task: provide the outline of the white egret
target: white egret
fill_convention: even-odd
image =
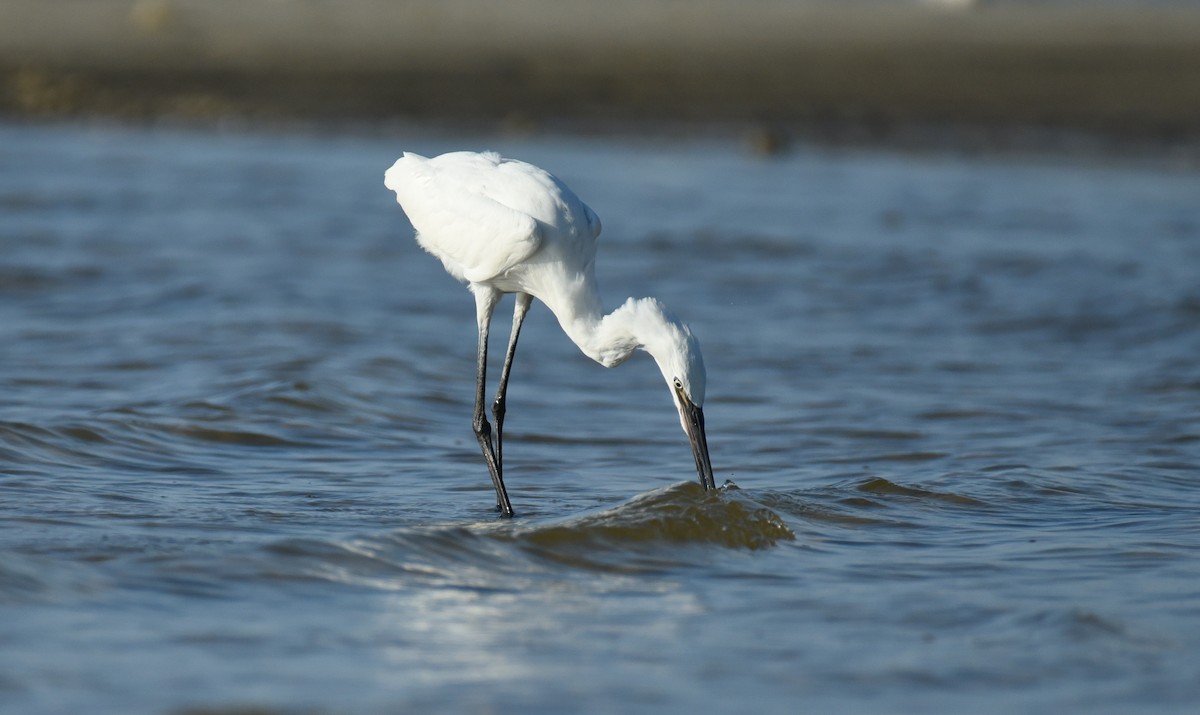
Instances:
[[[716,488],[706,441],[702,407],[706,385],[706,374],[699,346],[690,329],[653,298],[630,299],[607,315],[603,313],[594,275],[596,241],[602,226],[596,214],[556,177],[528,163],[503,158],[495,153],[454,152],[430,158],[407,152],[385,173],[385,186],[392,190],[416,231],[416,240],[424,249],[441,260],[449,274],[467,283],[475,298],[478,333],[477,379],[473,426],[496,491],[498,508],[504,517],[514,514],[503,482],[502,441],[506,389],[520,328],[534,297],[551,309],[565,333],[586,355],[607,368],[621,364],[638,348],[648,352],[655,360],[669,388],[691,445],[700,482],[706,490]],[[485,412],[486,368],[489,328],[494,307],[505,293],[516,294],[513,325],[494,403],[495,446]]]

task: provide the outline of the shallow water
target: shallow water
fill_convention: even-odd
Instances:
[[[1189,712],[1200,699],[1200,362],[1200,176],[1167,167],[807,150],[764,161],[718,141],[225,134],[65,126],[5,126],[0,128],[0,703],[3,713],[130,713],[260,708],[268,712],[694,712],[701,709],[777,712]],[[550,168],[576,189],[605,220],[598,272],[610,306],[630,295],[656,295],[694,326],[710,369],[706,422],[720,493],[702,492],[667,392],[648,357],[607,372],[582,356],[537,305],[523,333],[509,396],[505,470],[518,519],[501,522],[470,428],[474,342],[472,299],[417,247],[380,177],[401,149],[429,152],[490,146]]]

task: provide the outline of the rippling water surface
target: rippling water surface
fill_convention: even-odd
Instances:
[[[0,710],[6,713],[265,712],[906,712],[1193,712],[1200,697],[1200,176],[1169,167],[806,150],[764,161],[718,141],[229,135],[157,130],[0,126]],[[610,307],[629,295],[657,295],[694,326],[710,371],[706,421],[721,492],[702,492],[666,388],[648,356],[606,371],[579,354],[540,305],[527,322],[510,387],[505,469],[518,519],[501,522],[470,428],[474,351],[473,302],[411,239],[411,230],[380,179],[401,149],[432,153],[459,147],[499,149],[555,170],[605,221],[598,271]]]

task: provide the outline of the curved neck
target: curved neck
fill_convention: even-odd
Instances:
[[[663,308],[656,300],[647,298],[639,299],[629,298],[619,307],[607,314],[602,313],[599,300],[595,299],[569,303],[569,308],[558,310],[551,306],[564,331],[586,356],[607,367],[614,367],[625,361],[636,349],[644,349],[658,359],[662,341],[676,321],[668,317]]]
[[[698,406],[703,403],[705,387],[705,371],[698,344],[688,327],[654,298],[629,298],[619,307],[607,314],[603,314],[594,281],[588,275],[581,275],[575,280],[553,282],[549,291],[539,293],[533,285],[531,292],[551,309],[563,330],[585,355],[606,367],[613,367],[622,363],[638,348],[651,355],[668,384],[678,379],[690,401]]]
[[[524,277],[524,288],[546,305],[556,317],[562,329],[585,355],[606,367],[613,367],[622,363],[639,348],[649,352],[662,369],[665,361],[675,354],[688,332],[686,327],[654,298],[630,298],[609,313],[604,313],[592,267],[588,265],[578,272],[535,272]]]

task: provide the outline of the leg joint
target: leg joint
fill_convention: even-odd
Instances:
[[[478,437],[486,437],[490,439],[491,433],[491,426],[484,415],[481,413],[474,418],[472,426],[475,433]]]

